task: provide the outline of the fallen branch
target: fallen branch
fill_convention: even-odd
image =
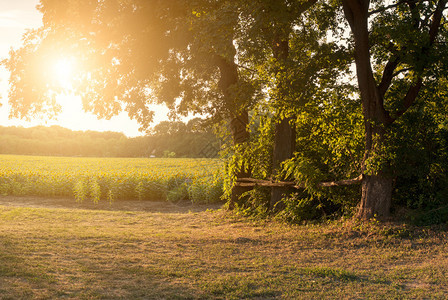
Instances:
[[[338,186],[342,186],[356,184],[361,182],[363,177],[363,175],[362,174],[357,177],[352,179],[343,180],[330,182],[323,182],[318,184],[318,186],[325,187]]]
[[[291,182],[283,181],[275,181],[265,180],[250,178],[238,178],[235,185],[237,186],[246,187],[264,186],[269,187],[293,187],[297,189],[302,189],[306,187],[304,183]],[[342,186],[356,184],[362,181],[362,174],[355,178],[337,181],[326,182],[322,182],[317,184],[318,187],[323,187]]]

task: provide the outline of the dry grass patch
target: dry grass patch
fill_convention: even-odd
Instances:
[[[55,208],[0,206],[0,294],[3,298],[44,299],[62,298],[101,299],[233,299],[250,298],[259,299],[282,298],[286,299],[301,298],[309,299],[324,298],[377,298],[446,298],[448,294],[446,274],[448,270],[446,230],[417,229],[399,225],[359,224],[340,222],[324,225],[297,226],[293,227],[272,222],[260,222],[241,219],[223,211],[198,210],[191,207],[178,208],[170,212],[115,210],[98,210],[74,208]]]

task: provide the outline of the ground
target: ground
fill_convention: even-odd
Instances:
[[[164,202],[119,201],[112,203],[77,203],[69,199],[48,199],[25,197],[0,197],[0,298],[5,299],[233,299],[401,299],[446,299],[448,295],[448,247],[446,226],[417,228],[402,224],[359,223],[352,220],[340,220],[322,224],[294,226],[280,223],[274,220],[264,221],[247,219],[220,209],[218,205],[173,204]]]
[[[223,204],[193,204],[190,202],[183,202],[175,203],[164,201],[163,202],[130,200],[122,201],[115,201],[111,203],[104,201],[98,203],[94,203],[89,200],[79,203],[71,199],[63,198],[24,197],[4,196],[0,196],[0,205],[7,206],[23,207],[42,208],[55,208],[78,209],[96,210],[117,211],[134,211],[149,212],[172,213],[183,213],[204,211],[208,209],[219,209]]]

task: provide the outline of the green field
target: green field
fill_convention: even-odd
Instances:
[[[290,226],[273,222],[256,222],[239,218],[227,211],[199,209],[197,205],[179,207],[167,202],[143,202],[155,208],[148,211],[119,209],[128,202],[105,203],[97,205],[108,210],[82,208],[94,205],[90,202],[78,204],[79,208],[40,208],[40,199],[30,200],[24,208],[20,202],[23,197],[0,197],[0,299],[7,299],[407,299],[446,299],[448,295],[448,243],[448,236],[445,230],[412,228],[401,225],[361,224],[345,222],[305,226]]]
[[[113,201],[117,199],[132,200],[144,200],[159,201],[168,200],[172,201],[189,200],[196,202],[206,203],[219,201],[222,194],[222,175],[220,171],[222,165],[219,160],[208,159],[160,158],[88,158],[0,155],[0,195],[58,197],[67,197],[81,201]]]

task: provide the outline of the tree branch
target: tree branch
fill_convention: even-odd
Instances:
[[[403,104],[404,108],[397,113],[394,117],[394,121],[404,114],[412,105],[415,101],[420,90],[423,84],[422,79],[420,76],[417,80],[417,82],[410,87],[404,99],[403,100]]]
[[[353,33],[354,29],[354,19],[355,15],[360,15],[362,14],[362,10],[361,5],[358,1],[350,0],[342,0],[343,7],[344,13],[349,24],[352,30]]]
[[[240,64],[237,64],[235,63],[236,66],[243,69],[250,71],[252,73],[256,73],[257,71],[255,70]]]
[[[437,7],[434,13],[429,32],[429,45],[424,45],[421,50],[422,54],[428,51],[434,43],[438,34],[443,16],[443,12],[445,8],[446,4],[448,0],[439,0]],[[394,121],[404,114],[412,105],[416,101],[418,94],[423,84],[422,74],[419,74],[417,80],[409,89],[403,101],[403,109],[398,112],[395,116],[392,122]],[[425,63],[420,71],[422,71],[428,66]]]
[[[299,7],[297,9],[297,14],[301,14],[308,10],[308,9],[316,3],[317,3],[317,0],[309,0],[299,5]]]
[[[388,6],[382,7],[380,8],[369,12],[368,15],[370,16],[374,14],[380,13],[393,8],[397,7],[402,4],[406,3],[410,4],[414,3],[414,4],[420,1],[421,0],[415,0],[411,1],[407,0],[401,0],[403,1],[399,1],[396,3]]]
[[[395,77],[404,72],[406,72],[412,70],[412,68],[405,68],[401,69],[395,72],[393,76],[394,77]]]
[[[257,179],[249,178],[238,178],[235,185],[237,186],[250,187],[260,186],[273,187],[293,187],[297,189],[303,189],[307,186],[303,183],[292,182],[280,181],[273,181]],[[359,183],[362,181],[363,176],[362,174],[355,178],[337,181],[325,182],[321,182],[316,185],[319,187],[323,187],[342,186],[351,185]]]
[[[389,60],[384,69],[381,82],[378,86],[378,91],[382,99],[384,96],[386,92],[390,86],[393,78],[396,76],[394,72],[397,67],[399,63],[399,56],[396,56],[393,60]]]
[[[431,46],[434,42],[437,36],[440,26],[443,15],[443,11],[445,10],[445,6],[447,2],[447,0],[440,0],[438,3],[436,10],[434,14],[432,23],[431,24],[429,33],[430,39],[430,44]]]

